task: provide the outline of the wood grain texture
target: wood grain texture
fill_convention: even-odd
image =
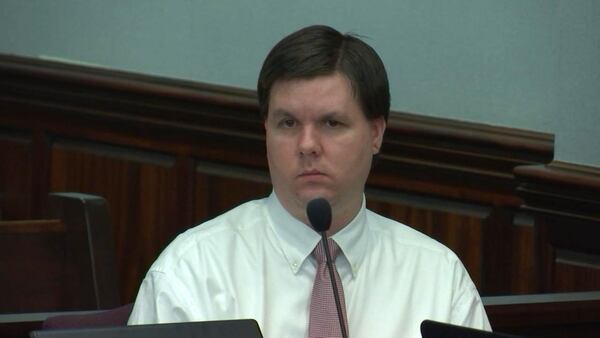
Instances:
[[[21,219],[33,218],[33,205],[31,192],[33,187],[33,143],[32,134],[25,132],[21,133],[10,130],[0,129],[0,167],[0,220]]]
[[[5,228],[0,233],[0,285],[2,289],[0,293],[0,313],[28,312],[56,310],[55,306],[64,306],[66,277],[66,232],[64,226],[57,226],[56,221],[46,221],[41,225],[39,221],[34,225],[27,223],[19,225],[28,228],[26,232],[14,228],[14,224],[8,225],[0,223],[0,228]]]
[[[571,293],[541,294],[494,297],[484,298],[483,300],[492,328],[496,331],[534,338],[580,338],[595,337],[600,329],[600,294],[596,292],[575,292]]]
[[[115,307],[119,301],[117,277],[113,238],[109,221],[106,201],[100,197],[81,194],[55,193],[48,196],[48,204],[52,210],[47,219],[39,219],[11,221],[0,221],[0,299],[0,313],[40,312],[47,311],[87,309],[105,309]]]
[[[538,287],[540,277],[537,273],[537,262],[539,258],[536,251],[535,232],[534,219],[527,214],[523,215],[518,213],[514,219],[512,230],[510,246],[511,250],[509,254],[511,263],[510,270],[510,289],[512,294],[524,294],[535,293],[540,291]],[[503,243],[498,244],[503,245]]]
[[[263,171],[225,165],[203,161],[198,161],[196,167],[196,184],[195,188],[196,196],[195,207],[196,205],[195,224],[211,219],[230,209],[247,201],[268,196],[272,189],[269,178],[267,173]]]
[[[600,184],[600,169],[566,163],[557,162],[547,165],[518,166],[515,170],[516,176],[520,183],[516,192],[525,200],[522,209],[530,211],[535,215],[539,286],[540,291],[579,291],[600,289],[599,269],[600,253]]]
[[[54,143],[51,152],[50,190],[55,191],[76,191],[103,196],[111,207],[111,220],[115,230],[115,242],[121,288],[129,300],[136,293],[142,278],[157,255],[164,247],[178,233],[178,229],[184,225],[178,217],[178,183],[173,158],[160,154],[136,150],[131,148],[100,145],[84,141],[62,140]]]
[[[598,290],[600,286],[600,256],[581,253],[563,249],[556,249],[553,271],[553,287],[557,292],[590,291]]]

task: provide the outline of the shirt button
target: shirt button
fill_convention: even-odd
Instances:
[[[296,268],[298,266],[297,262],[293,262],[292,265],[293,268]]]

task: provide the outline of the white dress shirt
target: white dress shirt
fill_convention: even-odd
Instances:
[[[162,253],[150,269],[140,288],[129,323],[136,324],[250,318],[256,319],[265,338],[307,337],[311,294],[317,264],[310,254],[320,239],[320,235],[290,215],[272,192],[269,198],[248,202],[216,218],[187,231],[176,238]],[[349,336],[355,338],[420,337],[419,325],[425,318],[487,330],[491,329],[477,290],[457,256],[443,245],[409,227],[366,210],[364,199],[358,215],[344,228],[332,237],[343,251],[335,260],[341,278],[347,306]]]

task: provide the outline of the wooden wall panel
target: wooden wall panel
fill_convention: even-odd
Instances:
[[[496,331],[516,335],[520,337],[541,338],[583,338],[596,337],[600,331],[600,292],[577,292],[573,293],[540,294],[530,295],[516,295],[489,297],[483,297],[482,300],[492,327]]]
[[[538,286],[539,280],[536,268],[536,262],[537,258],[536,253],[535,232],[533,220],[528,216],[523,219],[516,218],[514,224],[510,244],[511,250],[510,255],[512,264],[510,274],[510,286],[511,294],[523,294],[540,292]]]
[[[482,249],[484,266],[483,273],[484,295],[499,295],[512,294],[535,293],[538,286],[535,265],[535,249],[533,220],[530,215],[511,208],[497,207],[491,209],[490,215],[485,219]]]
[[[89,309],[111,309],[120,303],[117,279],[115,252],[107,203],[103,198],[77,193],[57,193],[48,195],[48,204],[52,210],[47,219],[0,221],[0,292],[0,312],[34,312]]]
[[[65,300],[66,288],[66,236],[65,226],[58,220],[47,220],[36,222],[11,221],[0,222],[0,284],[2,288],[0,292],[0,313],[29,312],[39,312],[57,310],[49,306],[61,306],[63,310],[69,307]],[[40,264],[41,260],[45,264]]]
[[[31,218],[33,215],[32,191],[33,187],[33,142],[31,133],[13,131],[0,129],[0,219],[10,220]]]
[[[136,293],[142,278],[158,253],[178,232],[185,224],[181,223],[177,201],[177,192],[178,186],[175,167],[173,158],[162,154],[143,151],[131,148],[94,143],[88,140],[68,140],[60,139],[51,145],[50,190],[55,191],[75,191],[103,196],[108,201],[114,232],[123,301],[131,301]]]
[[[534,214],[536,229],[536,251],[538,262],[539,289],[543,291],[573,291],[600,290],[600,228],[600,169],[558,162],[554,162],[548,165],[520,166],[514,170],[521,183],[517,191],[525,200],[522,208]]]
[[[203,161],[198,161],[196,168],[196,181],[195,194],[196,198],[195,207],[195,225],[214,217],[244,202],[251,200],[268,196],[272,189],[268,175],[265,171],[244,168]]]
[[[574,252],[567,250],[559,250],[556,251],[553,269],[553,289],[558,292],[585,291],[593,291],[600,289],[600,256],[596,255],[591,255]]]

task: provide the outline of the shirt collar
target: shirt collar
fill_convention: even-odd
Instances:
[[[267,201],[267,209],[271,220],[272,226],[277,236],[281,242],[281,248],[288,263],[294,274],[297,273],[305,259],[309,256],[320,239],[320,235],[311,228],[294,217],[282,206],[275,193],[276,192],[272,192]]]
[[[355,277],[366,255],[369,236],[368,235],[368,225],[366,221],[366,203],[364,195],[363,196],[361,207],[353,220],[342,229],[332,236],[334,240],[338,245],[343,253],[351,269],[353,277]]]
[[[272,192],[267,201],[267,209],[271,220],[272,226],[277,236],[281,241],[281,247],[285,258],[294,274],[298,272],[302,264],[311,253],[322,237],[310,227],[292,216],[281,204],[274,192]],[[363,196],[361,207],[355,218],[341,230],[336,233],[332,237],[338,245],[351,268],[352,273],[354,277],[359,269],[364,258],[366,251],[368,239],[367,233],[365,197]]]

